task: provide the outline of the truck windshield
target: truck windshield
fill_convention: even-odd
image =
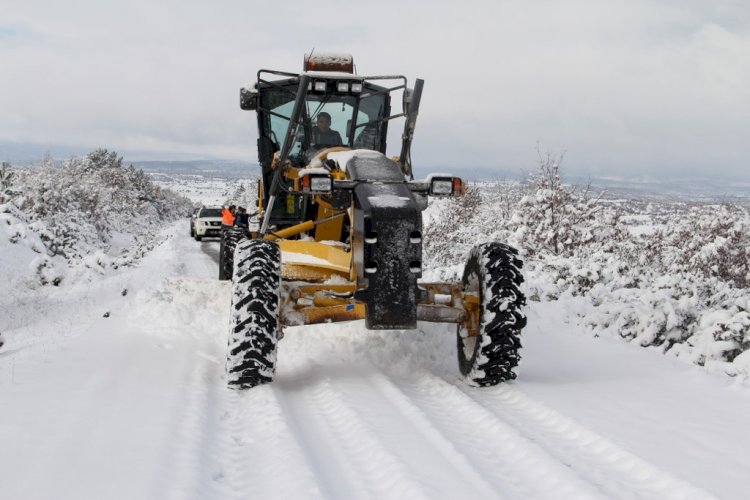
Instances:
[[[219,208],[205,208],[200,211],[199,217],[221,217],[222,215],[222,210]]]

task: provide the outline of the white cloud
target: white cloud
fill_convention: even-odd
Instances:
[[[744,131],[750,129],[750,14],[743,2],[678,1],[542,1],[384,2],[362,4],[340,1],[313,2],[177,1],[40,2],[11,0],[0,23],[0,110],[0,139],[142,150],[149,149],[250,158],[254,157],[255,117],[238,109],[238,87],[252,80],[260,67],[300,71],[303,53],[311,49],[353,52],[360,74],[399,73],[427,80],[414,148],[414,161],[439,167],[480,166],[512,170],[533,165],[535,144],[568,151],[568,168],[584,173],[643,174],[711,171],[713,175],[744,175]]]

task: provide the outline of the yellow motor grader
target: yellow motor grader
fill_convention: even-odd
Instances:
[[[234,228],[222,231],[219,278],[232,281],[231,323],[226,366],[229,387],[247,388],[271,381],[275,371],[277,342],[284,326],[364,319],[366,329],[415,329],[418,321],[456,323],[459,369],[471,385],[492,385],[514,378],[519,356],[521,331],[527,322],[522,310],[526,300],[520,290],[522,263],[513,247],[494,242],[477,245],[470,253],[462,281],[451,283],[422,283],[422,213],[430,197],[461,196],[466,189],[463,180],[451,175],[432,175],[422,181],[413,179],[410,151],[424,82],[418,78],[412,88],[401,75],[361,76],[354,71],[353,57],[346,54],[305,54],[303,73],[258,70],[257,82],[240,90],[241,109],[256,111],[259,135],[257,145],[261,174],[258,184],[258,224],[253,230]],[[404,120],[399,156],[386,157],[387,127],[396,119]],[[392,99],[400,96],[402,111],[392,113]]]

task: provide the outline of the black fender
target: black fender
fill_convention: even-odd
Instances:
[[[420,207],[408,186],[397,163],[379,153],[370,152],[350,158],[346,166],[350,179],[361,182],[354,186],[353,239],[352,243],[353,263],[359,286],[354,297],[366,304],[366,328],[371,329],[415,329],[417,321],[417,305],[422,297],[416,281],[421,276],[422,262],[422,220]]]

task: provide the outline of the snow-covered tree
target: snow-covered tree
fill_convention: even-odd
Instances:
[[[455,198],[433,200],[434,205],[440,207],[435,210],[440,216],[426,222],[423,231],[424,241],[423,250],[428,267],[447,265],[453,263],[463,262],[473,246],[478,243],[477,236],[477,228],[486,223],[485,219],[491,212],[484,207],[484,198],[477,184],[468,184],[465,195]]]
[[[114,233],[126,233],[132,235],[142,235],[158,226],[161,222],[188,214],[192,205],[190,201],[156,185],[140,170],[132,166],[122,167],[122,157],[105,149],[98,149],[81,158],[72,157],[57,165],[48,157],[40,164],[18,172],[16,186],[18,193],[11,199],[20,212],[31,221],[31,228],[36,231],[52,254],[61,254],[69,258],[76,258],[98,249],[107,248]]]
[[[595,241],[597,231],[604,229],[594,222],[601,211],[600,201],[603,193],[595,197],[591,197],[591,186],[580,187],[563,184],[561,177],[561,165],[563,154],[556,156],[549,152],[544,155],[539,151],[538,171],[527,176],[528,194],[521,199],[513,220],[514,225],[520,230],[522,239],[530,254],[537,254],[541,252],[550,252],[555,255],[569,254],[577,248]]]
[[[655,253],[667,272],[687,271],[708,278],[714,277],[739,288],[750,288],[750,223],[746,209],[738,206],[721,205],[723,206],[710,205],[691,208],[683,217],[669,223],[654,236],[661,244]]]
[[[252,213],[257,211],[257,189],[253,186],[248,186],[245,182],[240,182],[229,197],[225,201],[225,205],[230,205],[241,206],[247,209],[248,213]]]
[[[4,203],[9,200],[12,195],[11,190],[15,175],[9,162],[3,161],[0,167],[0,203]]]

